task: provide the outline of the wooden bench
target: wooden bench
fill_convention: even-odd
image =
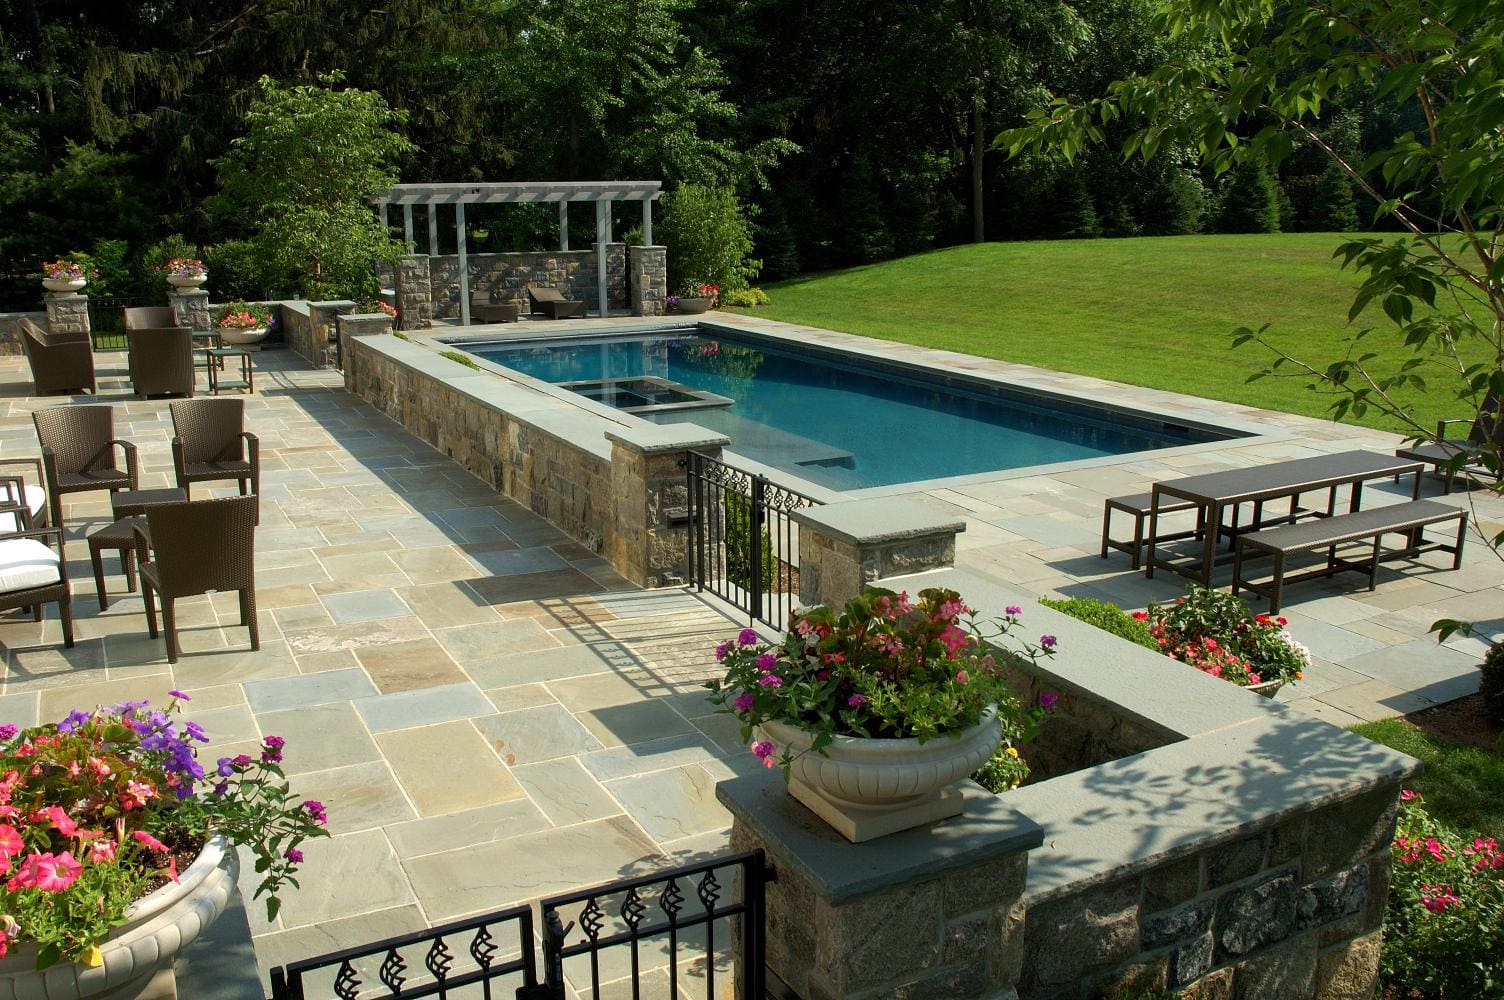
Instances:
[[[1151,493],[1143,493],[1105,499],[1100,557],[1106,559],[1111,548],[1129,553],[1131,557],[1131,568],[1135,570],[1140,568],[1144,542],[1144,525],[1151,509]],[[1114,540],[1110,534],[1112,514],[1114,510],[1123,512],[1134,518],[1134,532],[1132,541]],[[1193,537],[1200,539],[1204,530],[1203,515],[1198,513],[1196,529],[1159,536],[1159,541],[1169,541]],[[1199,509],[1198,505],[1189,501],[1176,501],[1160,505],[1161,514]]]
[[[1270,599],[1270,615],[1279,612],[1285,584],[1351,570],[1368,572],[1370,592],[1376,588],[1376,572],[1380,559],[1404,557],[1436,549],[1454,554],[1453,570],[1461,566],[1467,512],[1435,501],[1412,501],[1239,535],[1233,569],[1232,594],[1243,588]],[[1268,584],[1255,584],[1243,579],[1244,562],[1251,549],[1273,556],[1273,576]],[[1287,578],[1285,572],[1287,557],[1327,549],[1327,566]],[[1424,527],[1456,520],[1458,524],[1456,543],[1423,541]],[[1336,557],[1337,546],[1372,539],[1372,553],[1365,559],[1354,561]],[[1383,535],[1401,532],[1409,537],[1406,548],[1381,553]]]

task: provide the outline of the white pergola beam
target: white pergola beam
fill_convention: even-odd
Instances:
[[[605,201],[597,201],[596,207],[597,292],[598,296],[599,314],[603,318],[608,316],[607,279],[607,248],[610,219],[610,203]]]

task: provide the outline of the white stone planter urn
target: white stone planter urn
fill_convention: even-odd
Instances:
[[[269,327],[243,328],[231,328],[217,327],[217,331],[223,344],[227,346],[243,346],[259,344],[268,335]]]
[[[814,738],[798,726],[767,720],[760,727],[767,738],[796,755],[789,770],[788,792],[851,842],[861,842],[960,814],[964,799],[957,785],[993,756],[1001,740],[1001,725],[994,708],[988,708],[979,724],[954,735],[943,735],[921,743],[916,739],[870,739],[837,735],[823,754],[810,750]]]
[[[238,859],[222,838],[214,837],[175,883],[168,883],[136,902],[127,913],[127,922],[114,930],[101,948],[104,963],[97,967],[63,962],[39,971],[35,968],[35,947],[29,944],[14,949],[0,963],[0,1000],[135,1000],[159,971],[171,965],[179,952],[194,941],[223,912],[237,883]]]
[[[169,284],[177,288],[196,288],[203,285],[207,280],[207,272],[198,274],[169,274],[165,277]]]
[[[81,291],[87,284],[87,280],[83,278],[71,279],[42,278],[42,285],[49,291],[61,293],[75,293]]]

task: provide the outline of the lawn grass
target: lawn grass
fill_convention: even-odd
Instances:
[[[1428,812],[1437,819],[1458,829],[1479,831],[1488,836],[1504,837],[1504,756],[1439,739],[1398,719],[1389,719],[1353,726],[1353,732],[1416,758],[1424,764],[1425,770],[1411,785],[1424,796]]]
[[[1320,367],[1346,353],[1348,338],[1365,324],[1382,329],[1388,322],[1376,308],[1349,327],[1346,314],[1360,280],[1330,256],[1343,237],[1336,234],[1204,236],[987,244],[953,248],[843,271],[798,278],[766,286],[773,301],[755,314],[814,326],[1319,417],[1327,415],[1332,398],[1311,392],[1306,378],[1246,379],[1273,358],[1255,345],[1231,349],[1232,330],[1270,323],[1270,339]],[[1412,391],[1399,398],[1428,427],[1440,418],[1462,416],[1450,384],[1438,379],[1426,393]],[[1380,352],[1390,370],[1412,355],[1387,330],[1364,340],[1364,350]],[[1402,429],[1399,421],[1372,412],[1351,422],[1391,430]]]

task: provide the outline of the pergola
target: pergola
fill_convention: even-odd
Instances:
[[[409,253],[415,252],[413,206],[428,206],[428,251],[431,256],[438,253],[438,206],[453,204],[455,215],[462,325],[470,326],[470,308],[465,209],[466,204],[527,203],[559,203],[560,250],[569,251],[568,204],[574,202],[595,202],[596,210],[597,289],[599,316],[608,315],[606,246],[612,238],[611,204],[616,201],[640,201],[643,207],[643,244],[652,245],[652,202],[660,196],[660,181],[594,181],[590,182],[504,182],[399,184],[369,199],[379,210],[383,223],[389,223],[388,206],[399,205],[403,208],[404,239]]]

